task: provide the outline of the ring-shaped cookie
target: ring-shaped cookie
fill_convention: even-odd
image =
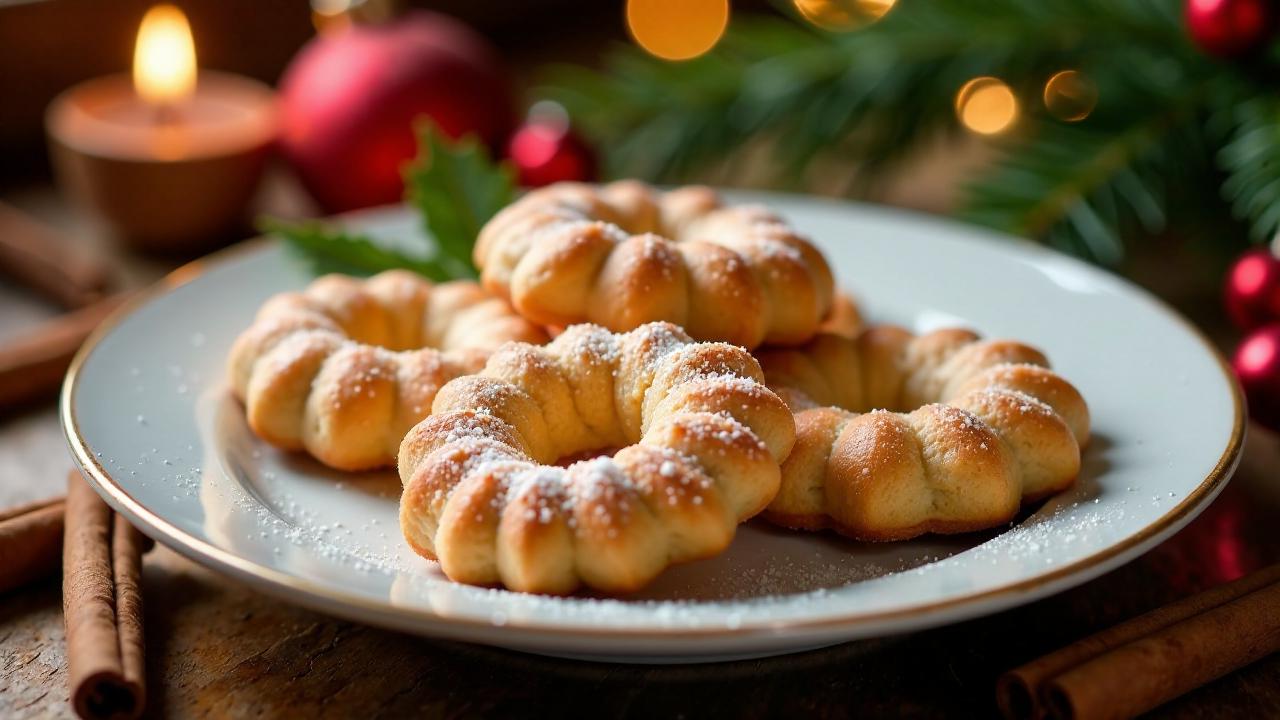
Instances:
[[[773,497],[779,484],[779,465],[795,441],[792,414],[765,385],[758,362],[742,348],[724,343],[698,342],[670,323],[651,323],[621,335],[588,323],[572,326],[545,347],[513,342],[496,351],[480,374],[452,380],[436,396],[432,415],[409,431],[401,447],[398,466],[404,484],[399,521],[408,543],[419,554],[439,561],[445,574],[455,581],[541,593],[566,594],[582,585],[612,593],[636,590],[670,564],[712,556],[727,547],[739,523],[761,511]],[[613,447],[618,452],[562,466],[556,462]]]
[[[802,348],[763,351],[759,357],[769,385],[796,411],[796,447],[784,463],[780,491],[763,516],[785,527],[813,530],[828,528],[862,540],[899,540],[923,534],[964,532],[1000,525],[1013,519],[1022,504],[1062,491],[1074,482],[1089,435],[1089,412],[1078,390],[1050,369],[1043,353],[1016,341],[983,340],[968,330],[948,329],[917,336],[899,327],[882,326],[869,329],[852,338],[824,333]]]
[[[485,288],[508,299],[522,315],[542,324],[559,326],[588,321],[621,333],[653,320],[677,323],[696,340],[730,342],[751,349],[763,343],[798,344],[814,336],[833,306],[833,274],[820,252],[768,209],[755,205],[725,206],[712,189],[694,185],[662,193],[636,181],[619,181],[602,187],[565,182],[533,191],[497,214],[481,231],[473,255]]]
[[[364,280],[336,274],[318,278],[303,291],[277,294],[264,304],[252,325],[237,338],[227,364],[232,391],[245,405],[248,423],[256,434],[280,448],[306,451],[326,465],[343,470],[368,469],[393,464],[403,433],[428,414],[437,390],[452,378],[479,370],[492,349],[510,340],[546,342],[545,331],[517,315],[506,302],[487,293],[475,282],[459,281],[435,284],[411,272],[394,269]]]

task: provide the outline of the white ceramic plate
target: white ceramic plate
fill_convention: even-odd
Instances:
[[[393,472],[345,475],[270,448],[253,436],[225,386],[223,365],[228,348],[267,296],[308,283],[308,272],[276,243],[254,243],[182,269],[155,292],[106,324],[81,352],[63,392],[63,423],[77,461],[103,496],[148,534],[191,558],[294,602],[347,618],[419,633],[551,654],[630,661],[694,661],[781,653],[952,622],[1024,603],[1088,580],[1135,557],[1179,529],[1212,500],[1235,468],[1243,435],[1243,402],[1221,358],[1184,320],[1142,291],[1095,268],[1026,243],[938,220],[879,208],[785,196],[736,195],[770,203],[825,249],[842,286],[855,292],[870,318],[923,330],[961,323],[990,336],[1018,338],[1046,350],[1057,369],[1080,388],[1091,406],[1095,432],[1078,485],[1008,528],[982,534],[890,544],[858,544],[827,535],[783,532],[757,522],[743,526],[729,551],[720,557],[671,569],[639,595],[623,599],[542,597],[456,585],[406,548],[396,523],[399,483]],[[386,238],[412,236],[413,219],[400,209],[354,215],[352,222]]]

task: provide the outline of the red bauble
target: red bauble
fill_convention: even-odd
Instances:
[[[1187,0],[1185,13],[1188,31],[1199,48],[1208,54],[1224,58],[1236,57],[1257,50],[1270,41],[1274,33],[1277,16],[1274,0]]]
[[[1236,350],[1232,363],[1248,401],[1250,415],[1260,423],[1272,429],[1280,429],[1280,323],[1273,323],[1258,329],[1248,335]]]
[[[596,178],[596,162],[594,154],[588,146],[569,129],[565,121],[541,120],[534,118],[527,122],[514,133],[508,146],[508,155],[516,168],[520,185],[535,187],[562,181],[589,181]]]
[[[1239,328],[1246,331],[1270,322],[1280,321],[1280,260],[1264,248],[1247,252],[1237,259],[1227,274],[1224,286],[1224,305],[1231,320]]]
[[[300,51],[281,80],[281,147],[309,191],[326,210],[338,211],[399,201],[403,193],[401,166],[416,155],[415,121],[423,115],[432,118],[445,134],[455,138],[473,132],[493,148],[498,147],[511,127],[513,114],[510,86],[498,56],[488,43],[462,23],[437,13],[417,11],[381,25],[356,25],[318,36]]]

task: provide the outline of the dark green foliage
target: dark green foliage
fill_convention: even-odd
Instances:
[[[861,191],[924,142],[958,129],[953,106],[956,91],[970,78],[990,74],[1008,82],[1022,102],[1018,131],[1002,141],[999,161],[968,188],[962,216],[1006,231],[1028,235],[1102,262],[1117,263],[1133,228],[1156,233],[1186,212],[1203,212],[1219,195],[1215,155],[1229,178],[1224,189],[1260,238],[1273,233],[1280,220],[1280,104],[1270,98],[1236,106],[1241,98],[1276,94],[1258,79],[1275,76],[1268,59],[1228,66],[1205,56],[1192,46],[1183,27],[1181,0],[901,0],[881,21],[848,33],[825,33],[794,19],[736,16],[725,39],[710,54],[685,63],[663,63],[630,46],[617,49],[599,72],[569,66],[553,69],[543,93],[558,100],[607,154],[609,172],[673,183],[691,178],[716,162],[732,162],[750,142],[762,141],[769,149],[775,183],[799,187],[815,160],[834,157],[858,169],[849,190]],[[1044,82],[1057,70],[1079,69],[1099,86],[1099,106],[1083,123],[1064,123],[1047,116],[1041,97]]]
[[[329,224],[318,222],[291,223],[268,219],[259,223],[259,229],[266,233],[278,235],[286,241],[291,249],[310,264],[313,271],[317,275],[334,272],[355,275],[370,275],[386,270],[400,268],[410,269],[432,280],[442,281],[452,278],[440,264],[387,248],[364,235],[351,233]]]
[[[471,254],[473,245],[483,225],[514,198],[513,172],[505,163],[494,164],[483,145],[473,135],[454,142],[447,139],[431,123],[423,123],[419,133],[419,154],[405,172],[407,200],[421,214],[425,234],[435,240],[433,259],[451,277],[477,277]]]
[[[1228,111],[1229,134],[1226,143],[1218,153],[1218,163],[1227,175],[1222,191],[1238,216],[1248,222],[1255,242],[1269,240],[1280,231],[1280,98],[1273,93],[1267,95],[1243,99]]]

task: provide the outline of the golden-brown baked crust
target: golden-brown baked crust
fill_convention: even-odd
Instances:
[[[795,448],[783,465],[781,489],[763,516],[785,527],[813,530],[828,528],[861,540],[898,540],[926,533],[968,532],[1009,522],[1023,503],[1053,495],[1071,485],[1080,469],[1080,451],[1089,437],[1089,416],[1086,402],[1071,384],[1047,368],[1047,359],[1038,350],[1011,340],[982,340],[969,330],[945,329],[917,336],[899,327],[878,326],[851,337],[823,333],[801,348],[765,349],[758,354],[769,384],[795,411],[797,434]]]
[[[404,486],[400,517],[405,538],[418,554],[439,561],[444,572],[455,581],[544,593],[568,593],[583,585],[614,594],[639,589],[670,564],[716,555],[729,544],[739,523],[764,509],[779,485],[779,465],[794,443],[794,420],[786,405],[764,385],[760,366],[745,349],[724,343],[697,343],[672,323],[650,323],[622,335],[586,323],[569,327],[545,347],[513,342],[496,351],[480,374],[451,380],[436,396],[432,415],[411,429],[401,443],[398,465]],[[560,466],[555,462],[595,448],[623,447],[617,453]]]
[[[726,341],[752,349],[761,343],[797,344],[813,336],[832,310],[834,280],[822,254],[773,213],[759,206],[725,207],[710,188],[690,186],[663,193],[636,181],[622,181],[599,187],[565,182],[533,191],[499,213],[482,229],[473,253],[485,288],[508,299],[524,316],[548,326],[592,321],[614,331],[627,331],[649,321],[673,321],[698,340]],[[849,327],[846,306],[839,327]]]
[[[285,292],[267,300],[252,325],[238,337],[228,358],[231,391],[245,404],[249,426],[263,439],[285,449],[306,451],[329,466],[348,471],[391,465],[404,432],[429,413],[436,391],[453,377],[480,369],[492,348],[511,340],[546,342],[545,332],[516,314],[506,302],[483,291],[476,283],[463,281],[434,284],[409,271],[392,270],[364,280],[338,275],[320,277],[301,292]]]
[[[859,306],[851,296],[844,292],[837,292],[834,297],[832,307],[829,313],[820,328],[820,332],[852,337],[856,336],[863,328],[863,320]]]

